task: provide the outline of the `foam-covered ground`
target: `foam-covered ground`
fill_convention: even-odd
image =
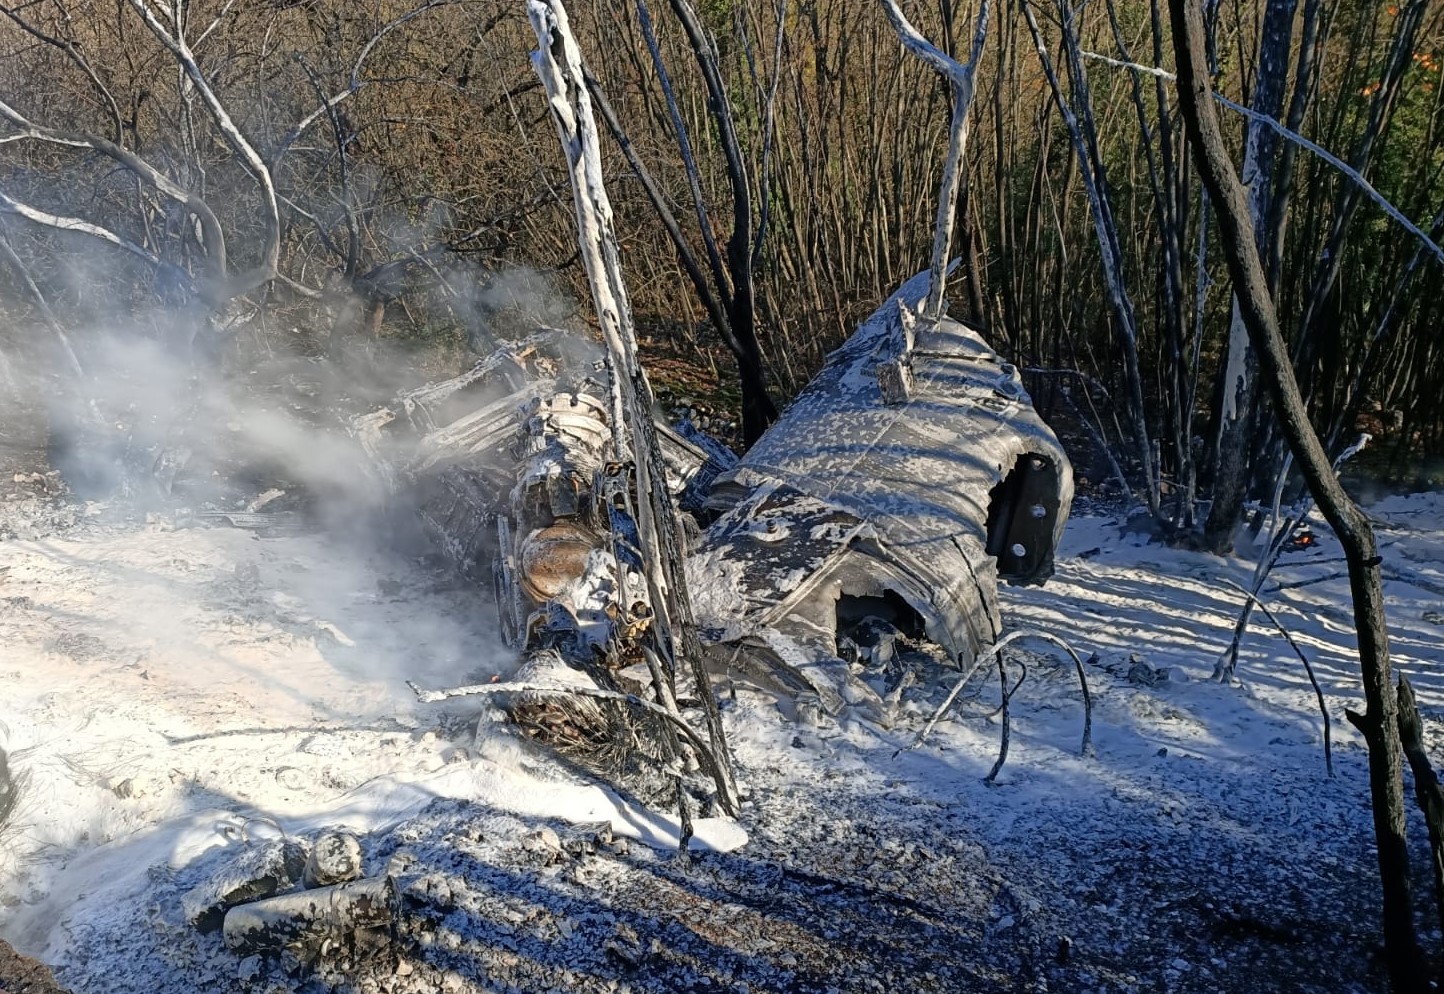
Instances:
[[[1094,755],[1079,756],[1083,711],[1073,664],[1043,642],[1020,642],[1009,672],[1029,671],[1011,702],[1012,744],[996,784],[982,782],[999,753],[996,673],[982,673],[922,747],[904,751],[949,687],[943,676],[911,688],[891,729],[856,713],[798,728],[766,693],[739,684],[723,703],[748,802],[742,825],[702,824],[707,850],[679,859],[665,846],[675,824],[563,771],[466,700],[420,707],[402,681],[441,686],[510,673],[487,599],[427,565],[327,536],[92,522],[76,513],[62,527],[11,529],[37,537],[0,542],[0,740],[25,787],[0,839],[0,935],[55,965],[60,980],[80,993],[339,989],[403,991],[820,990],[1361,991],[1382,989],[1365,752],[1342,709],[1360,704],[1347,584],[1332,536],[1284,560],[1263,595],[1312,661],[1327,697],[1337,776],[1327,777],[1315,693],[1288,645],[1259,618],[1248,632],[1235,687],[1207,681],[1236,616],[1252,564],[1143,544],[1108,517],[1073,520],[1052,582],[1003,592],[1009,626],[1051,631],[1090,656]],[[237,957],[183,921],[181,897],[278,831],[303,838],[331,824],[360,834],[368,873],[393,872],[402,886],[404,914],[386,948],[309,965]],[[1385,560],[1395,664],[1414,681],[1436,746],[1444,700],[1444,497],[1392,497],[1372,507]],[[1416,863],[1421,924],[1432,921],[1421,828]]]

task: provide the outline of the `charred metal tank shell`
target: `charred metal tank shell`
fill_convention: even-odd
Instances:
[[[1071,467],[1054,433],[1038,416],[1015,368],[998,357],[975,328],[946,317],[934,324],[914,316],[929,284],[926,272],[908,282],[830,357],[819,375],[734,469],[719,478],[707,503],[724,515],[711,526],[690,568],[700,620],[714,625],[722,642],[770,630],[835,651],[839,617],[869,612],[918,625],[958,661],[970,660],[1002,631],[995,588],[1000,577],[1015,583],[1040,583],[1052,573],[1054,551],[1067,519],[1073,492]],[[902,361],[905,323],[913,329],[916,344]]]

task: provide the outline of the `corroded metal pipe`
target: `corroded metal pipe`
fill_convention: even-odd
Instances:
[[[394,879],[388,876],[358,880],[333,886],[297,891],[234,907],[226,913],[223,928],[224,942],[230,950],[243,955],[277,950],[290,945],[317,943],[362,929],[385,927],[396,921],[399,909],[399,893]]]

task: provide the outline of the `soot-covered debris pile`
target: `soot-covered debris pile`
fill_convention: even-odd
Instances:
[[[400,396],[395,406],[358,419],[353,430],[403,504],[416,508],[427,533],[461,573],[494,594],[502,637],[527,660],[509,684],[445,690],[438,695],[501,693],[506,711],[518,725],[575,761],[654,800],[675,794],[677,778],[700,772],[719,782],[716,758],[683,717],[677,700],[710,693],[712,688],[692,686],[661,657],[653,640],[654,592],[645,576],[631,466],[617,457],[608,379],[595,346],[563,332],[544,331],[489,356],[463,375]],[[661,429],[670,487],[683,506],[701,503],[688,489],[725,467],[721,450],[704,450],[672,430]]]
[[[801,714],[836,713],[849,702],[880,718],[888,707],[864,675],[900,682],[899,646],[924,647],[940,665],[969,667],[1002,634],[997,582],[1037,583],[1047,579],[1072,500],[1071,469],[1055,437],[1034,410],[1013,366],[999,360],[973,328],[947,318],[918,327],[916,313],[928,286],[926,273],[903,286],[831,359],[815,382],[742,460],[688,426],[657,426],[687,561],[687,581],[711,674],[759,683],[798,704]],[[428,533],[462,574],[494,593],[501,631],[527,661],[510,683],[429,693],[498,695],[513,721],[569,758],[654,802],[675,797],[677,776],[711,771],[712,757],[682,715],[700,689],[678,678],[648,644],[654,606],[643,564],[634,476],[624,450],[612,444],[616,417],[608,371],[597,349],[580,337],[546,329],[489,356],[458,377],[408,392],[390,406],[355,420],[353,430],[402,506],[415,506]],[[900,397],[885,386],[907,328],[913,331],[909,389]],[[708,776],[700,776],[695,793],[709,795]]]

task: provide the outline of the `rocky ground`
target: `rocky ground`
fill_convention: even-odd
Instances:
[[[40,962],[18,953],[7,943],[0,939],[0,991],[4,994],[65,994],[65,990],[56,983],[50,969]]]

